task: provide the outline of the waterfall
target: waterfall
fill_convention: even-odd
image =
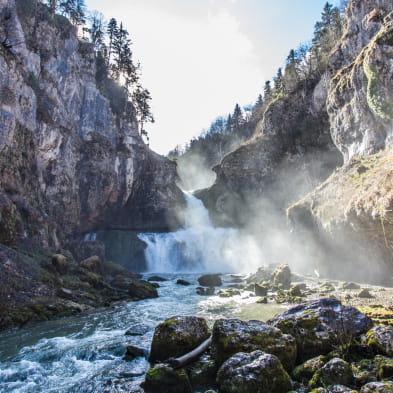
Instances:
[[[258,248],[250,237],[241,234],[237,229],[214,227],[211,221],[207,210],[201,201],[189,192],[185,192],[186,205],[185,214],[185,227],[175,232],[163,233],[142,233],[137,236],[147,244],[145,252],[148,271],[165,273],[176,272],[235,272],[249,270],[258,265],[256,257],[259,255]]]

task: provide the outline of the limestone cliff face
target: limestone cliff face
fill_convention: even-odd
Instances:
[[[176,223],[175,205],[182,202],[181,192],[176,186],[176,171],[175,164],[149,150],[139,135],[134,109],[131,104],[125,102],[121,108],[97,85],[95,56],[92,46],[78,39],[74,29],[64,17],[50,15],[47,8],[36,1],[0,0],[0,243],[8,245],[32,239],[44,246],[59,247],[68,235],[110,228],[138,230],[163,230]]]

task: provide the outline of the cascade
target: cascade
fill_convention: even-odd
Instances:
[[[251,237],[240,233],[238,229],[214,227],[210,219],[208,211],[200,200],[190,192],[184,192],[186,203],[184,227],[174,232],[162,233],[142,233],[137,236],[147,244],[145,255],[148,271],[165,273],[176,272],[238,272],[253,269],[260,261],[258,248]]]

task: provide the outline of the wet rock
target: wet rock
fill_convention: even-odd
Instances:
[[[265,266],[260,266],[257,271],[247,279],[248,284],[249,283],[259,283],[265,281],[270,281],[271,279],[272,274],[273,270],[271,267]]]
[[[155,330],[151,346],[151,350],[149,360],[154,362],[157,361],[165,360],[172,357],[177,357],[185,354],[199,345],[209,337],[208,327],[205,319],[193,316],[175,316],[168,319],[158,325]]]
[[[361,388],[360,393],[393,393],[393,381],[382,381],[380,382],[372,382],[368,383]]]
[[[303,291],[302,293],[302,288],[304,288],[304,285],[300,284],[295,284],[297,285],[294,285],[289,289],[288,294],[291,296],[301,297],[304,296]]]
[[[290,370],[294,367],[297,352],[296,343],[293,337],[283,333],[278,329],[268,325],[260,321],[244,321],[237,319],[218,319],[213,326],[212,343],[212,354],[217,363],[221,364],[230,357],[238,352],[248,352],[259,350],[278,356],[286,370]]]
[[[374,362],[376,366],[377,376],[380,379],[386,379],[393,378],[393,359],[385,356],[380,355],[378,355],[374,357]]]
[[[368,331],[372,324],[372,320],[353,307],[341,305],[340,301],[333,299],[321,299],[296,306],[275,317],[267,322],[272,325],[279,328],[285,333],[290,334],[296,339],[298,347],[298,360],[301,362],[316,356],[329,353],[339,344],[358,337]]]
[[[128,329],[125,333],[125,335],[134,336],[141,336],[148,332],[149,331],[149,327],[147,325],[139,324],[137,325],[135,325]]]
[[[209,296],[213,296],[215,292],[215,287],[208,287],[206,290],[206,295]]]
[[[176,282],[176,284],[180,285],[187,286],[191,285],[191,283],[187,281],[182,279],[178,279]]]
[[[219,370],[217,376],[217,382],[219,386],[219,391],[223,393],[287,393],[291,388],[291,382],[279,359],[274,355],[265,353],[261,351],[254,351],[250,353],[240,352],[226,360]]]
[[[352,385],[354,378],[351,366],[349,363],[339,358],[333,358],[319,369],[315,373],[312,378],[309,382],[309,387],[314,388],[319,386],[336,385]]]
[[[108,261],[105,261],[103,264],[104,274],[108,276],[116,277],[117,276],[121,276],[129,278],[135,280],[141,279],[143,275],[136,273],[132,273],[121,265],[120,264]]]
[[[369,346],[379,353],[392,357],[393,357],[393,326],[377,325],[370,330],[366,335],[366,341]]]
[[[103,268],[102,263],[100,257],[95,255],[88,258],[84,260],[80,263],[80,266],[90,272],[101,275],[103,274]]]
[[[156,288],[150,283],[146,281],[142,280],[138,280],[140,281],[134,281],[129,285],[128,290],[128,294],[133,298],[139,299],[139,300],[143,299],[154,298],[158,297],[158,293]]]
[[[255,284],[255,289],[254,287],[255,295],[258,296],[267,296],[268,292],[268,287],[263,285]]]
[[[260,298],[255,302],[258,304],[267,304],[268,302],[268,300],[266,296]]]
[[[70,267],[70,262],[64,255],[60,254],[54,254],[52,257],[52,264],[56,269],[59,273],[63,275],[67,273]]]
[[[143,388],[146,393],[192,393],[191,385],[187,374],[184,369],[175,370],[172,368],[162,364],[160,364],[148,370],[143,384]]]
[[[154,288],[158,288],[161,286],[156,282],[150,282],[150,283]]]
[[[202,275],[202,276],[198,278],[198,282],[201,286],[210,287],[220,286],[222,285],[222,281],[220,277],[220,274],[209,274],[205,275]]]
[[[374,298],[374,297],[367,288],[362,288],[357,295],[360,298]]]
[[[238,295],[240,295],[240,291],[237,290],[232,288],[228,288],[224,290],[221,290],[218,292],[218,296],[221,297],[230,297]]]
[[[360,289],[360,285],[352,282],[345,282],[344,284],[343,282],[342,289],[347,290],[351,290]]]
[[[273,281],[275,285],[279,285],[280,284],[282,285],[284,289],[288,289],[290,287],[291,281],[291,271],[288,264],[283,264],[276,268],[273,273],[272,278]]]
[[[255,283],[250,283],[246,285],[244,289],[245,290],[253,292],[255,292]]]
[[[149,283],[151,281],[155,281],[159,282],[168,281],[167,279],[160,276],[150,276],[148,279]]]
[[[292,377],[296,380],[302,382],[308,381],[316,373],[314,372],[318,371],[328,360],[327,356],[321,355],[320,356],[310,359],[295,368],[292,372]]]
[[[128,345],[130,346],[127,346],[126,352],[124,356],[124,360],[130,361],[133,360],[138,357],[145,357],[146,355],[146,351],[143,349],[132,345]]]

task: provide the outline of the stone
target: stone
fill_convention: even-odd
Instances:
[[[260,298],[255,302],[258,304],[267,304],[268,302],[268,298],[265,296]]]
[[[288,292],[289,295],[291,296],[295,296],[300,297],[304,296],[301,288],[303,287],[304,289],[304,285],[300,284],[296,284],[296,285],[291,286]]]
[[[343,282],[342,289],[347,290],[353,290],[362,288],[359,286],[361,285],[351,282],[345,282],[344,284]]]
[[[54,254],[52,257],[52,263],[53,265],[59,273],[63,275],[67,273],[70,267],[70,263],[69,261],[64,255],[60,254]]]
[[[279,266],[273,271],[272,278],[274,284],[277,285],[281,284],[282,285],[284,289],[289,289],[291,282],[291,271],[288,264],[284,264]]]
[[[213,357],[219,365],[237,352],[251,352],[257,350],[263,351],[277,356],[280,360],[286,370],[290,370],[294,367],[297,353],[297,348],[295,340],[292,336],[283,333],[278,329],[268,325],[260,321],[244,321],[237,319],[220,319],[215,321],[212,334],[212,347],[211,351]]]
[[[358,292],[357,296],[360,298],[374,298],[374,297],[367,288],[363,288]]]
[[[377,325],[367,332],[366,337],[366,343],[376,351],[387,356],[393,357],[393,326],[389,325]]]
[[[283,367],[279,359],[275,356],[258,350],[250,353],[240,352],[227,359],[220,368],[217,375],[217,381],[220,393],[287,393],[292,387],[289,376]]]
[[[212,287],[208,287],[206,290],[206,295],[209,296],[213,296],[215,293],[215,287],[211,286]]]
[[[209,330],[205,319],[194,316],[174,316],[157,325],[155,329],[150,352],[149,360],[153,362],[166,360],[172,357],[178,357],[183,355],[194,349],[209,337]]]
[[[141,336],[148,332],[150,330],[149,327],[149,326],[141,324],[137,324],[128,329],[125,333],[125,335],[134,336]]]
[[[103,266],[101,260],[98,256],[92,256],[80,262],[80,266],[90,272],[101,275],[103,274]]]
[[[180,285],[187,286],[191,285],[191,283],[187,281],[182,279],[178,279],[176,282],[176,284]]]
[[[190,366],[188,372],[191,384],[193,388],[199,390],[211,387],[215,385],[215,381],[217,372],[217,367],[213,359],[209,356],[202,356],[202,359],[195,362]]]
[[[159,282],[168,281],[167,279],[160,276],[150,276],[148,279],[149,283],[151,281],[155,281]]]
[[[378,379],[393,379],[393,360],[391,357],[381,356],[383,355],[378,355],[374,357],[374,362],[376,366],[377,375]]]
[[[146,281],[142,280],[138,280],[140,281],[133,281],[128,287],[128,293],[131,297],[139,300],[144,299],[154,298],[158,297],[158,293],[156,288],[150,283]]]
[[[292,377],[296,380],[300,382],[304,382],[310,380],[317,370],[318,371],[328,360],[327,356],[321,355],[314,358],[308,360],[295,368],[292,372]]]
[[[367,332],[373,325],[371,319],[353,307],[342,305],[341,302],[335,299],[320,299],[316,301],[310,301],[294,307],[269,320],[268,323],[295,337],[298,347],[298,361],[303,362],[315,356],[326,354],[334,350],[338,344],[349,342]]]
[[[222,285],[222,281],[220,277],[220,274],[207,274],[199,277],[198,280],[199,285],[209,287],[221,286]]]
[[[143,388],[146,393],[192,393],[192,388],[188,376],[184,369],[175,370],[172,368],[162,364],[159,364],[154,367],[148,370],[143,384]]]
[[[351,366],[349,363],[339,358],[333,358],[319,369],[315,373],[312,378],[309,382],[309,387],[314,388],[319,386],[338,385],[352,385],[354,378]]]
[[[264,297],[262,296],[267,296],[268,292],[268,287],[262,285],[256,284],[254,289],[256,297],[257,296]]]
[[[57,290],[57,296],[68,299],[73,299],[74,295],[72,291],[72,290],[62,287]]]
[[[380,382],[372,382],[368,383],[361,388],[360,393],[393,393],[393,381],[382,381]]]
[[[133,360],[138,357],[145,357],[146,355],[146,351],[143,349],[132,345],[128,345],[130,346],[127,346],[125,355],[124,356],[124,360],[130,361]]]

